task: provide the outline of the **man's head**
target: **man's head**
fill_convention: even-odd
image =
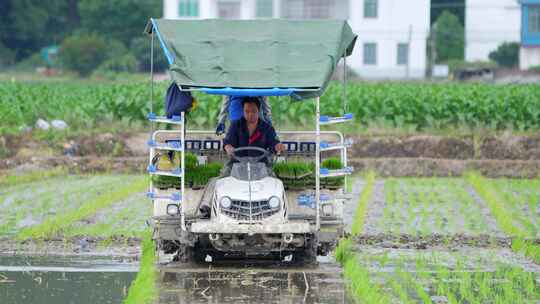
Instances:
[[[257,123],[259,118],[259,113],[260,103],[258,98],[254,97],[247,97],[243,99],[242,103],[243,107],[244,115],[245,118],[248,123]]]

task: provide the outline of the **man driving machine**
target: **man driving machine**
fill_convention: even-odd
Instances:
[[[260,104],[259,99],[255,97],[243,98],[242,105],[244,113],[244,117],[232,123],[223,142],[227,154],[232,158],[235,148],[248,147],[258,147],[279,154],[284,150],[284,146],[280,142],[274,129],[270,124],[259,118]],[[253,150],[240,151],[237,156],[249,156],[254,157],[260,155],[260,152]],[[231,162],[225,167],[229,167],[226,173],[230,172]],[[268,165],[268,160],[265,161]]]

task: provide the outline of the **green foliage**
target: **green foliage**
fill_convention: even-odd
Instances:
[[[458,17],[460,24],[464,26],[465,20],[465,0],[431,0],[431,16],[430,24],[433,24],[439,17],[443,12],[447,11]]]
[[[52,169],[46,170],[42,170],[29,172],[24,174],[7,174],[0,176],[0,186],[4,187],[5,186],[11,186],[23,184],[59,176],[65,175],[68,173],[67,169],[59,166]]]
[[[139,64],[139,71],[150,71],[151,63],[151,39],[148,37],[137,37],[132,39],[130,43],[130,50],[134,55],[137,59]],[[168,67],[168,63],[160,44],[155,37],[154,46],[154,71],[165,71]]]
[[[528,69],[529,72],[531,72],[535,73],[540,74],[540,65],[535,65],[537,66],[533,66]]]
[[[100,65],[107,57],[107,45],[105,40],[101,37],[95,34],[85,35],[87,34],[81,34],[68,37],[61,43],[59,56],[64,66],[69,69],[76,71],[82,76],[88,76],[93,71],[95,67]]]
[[[133,38],[141,36],[146,22],[152,17],[157,17],[161,16],[162,11],[162,1],[156,0],[125,0],[105,1],[79,0],[78,7],[79,13],[81,17],[81,24],[82,28],[93,32],[97,32],[106,37],[115,39],[120,41],[128,46]]]
[[[155,254],[155,244],[152,238],[152,232],[147,230],[142,240],[142,256],[140,265],[140,269],[135,279],[130,286],[128,294],[122,303],[127,304],[137,304],[141,303],[148,304],[153,303],[158,296],[158,290],[156,285],[157,279],[157,270],[155,265],[157,261],[157,258]]]
[[[510,42],[505,42],[499,45],[497,49],[489,54],[489,59],[495,61],[501,66],[510,68],[518,66],[519,62],[519,54],[520,44],[516,42],[508,43]]]
[[[533,84],[523,85],[453,84],[387,83],[357,83],[349,85],[347,90],[349,110],[354,114],[357,123],[365,125],[382,122],[392,127],[418,130],[460,127],[488,127],[495,129],[537,130],[540,126],[540,85]],[[147,123],[146,117],[149,111],[150,92],[148,83],[138,82],[121,84],[117,83],[11,83],[0,83],[0,133],[17,133],[23,126],[33,126],[38,118],[51,119],[61,119],[67,122],[73,130],[81,130],[97,126],[105,122],[117,121]],[[270,98],[273,114],[274,125],[281,129],[292,126],[299,128],[313,127],[315,114],[313,101],[290,102],[285,98]],[[221,103],[221,96],[196,93],[197,107],[188,117],[189,128],[214,128]],[[342,115],[342,86],[333,83],[321,98],[321,112],[327,115]],[[154,98],[154,113],[163,114],[163,99],[167,83],[159,83],[155,85]]]
[[[448,11],[444,11],[438,18],[436,22],[436,38],[437,58],[437,62],[444,62],[453,59],[457,59],[459,60],[464,58],[464,28],[457,17]]]
[[[186,169],[186,182],[185,186],[188,187],[199,188],[205,186],[211,178],[219,176],[221,170],[223,165],[220,163],[210,163],[203,165],[198,165],[197,156],[191,153],[185,153]],[[179,188],[181,180],[177,177],[169,176],[153,176],[152,180],[155,186],[159,188]],[[171,168],[180,168],[179,156],[180,152],[176,152],[174,156],[169,156],[172,159]]]
[[[282,181],[287,189],[302,189],[314,187],[315,183],[315,164],[311,162],[300,161],[290,161],[274,164],[273,169],[274,172]],[[333,188],[342,186],[344,183],[344,177],[333,177],[331,178],[325,178],[321,179],[321,187]],[[340,169],[343,167],[341,161],[336,158],[328,158],[322,162],[321,167],[329,169]]]
[[[119,57],[114,57],[103,62],[94,72],[94,73],[98,75],[103,74],[108,72],[121,73],[131,73],[136,71],[137,67],[137,61],[135,57],[131,54],[127,54]]]

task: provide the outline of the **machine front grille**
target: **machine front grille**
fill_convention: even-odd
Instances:
[[[269,205],[268,200],[256,201],[247,201],[233,200],[230,208],[221,208],[221,212],[237,220],[244,221],[250,221],[248,220],[258,221],[262,220],[278,212],[280,208],[272,209]],[[249,218],[251,213],[251,219]]]

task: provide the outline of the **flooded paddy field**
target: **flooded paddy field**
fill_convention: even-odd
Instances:
[[[355,303],[348,293],[345,280],[341,274],[341,267],[334,259],[327,257],[319,257],[317,265],[290,265],[285,263],[256,261],[222,261],[205,265],[197,265],[171,264],[159,267],[160,274],[159,287],[159,303]]]
[[[345,262],[337,251],[335,257],[318,257],[318,265],[293,265],[285,263],[253,261],[217,261],[199,264],[168,263],[159,259],[151,264],[155,273],[155,303],[463,303],[540,303],[540,180],[490,179],[472,175],[459,178],[398,178],[372,179],[358,176],[350,179],[349,186],[353,198],[344,207],[344,220],[350,244],[346,251],[354,257]],[[144,177],[133,175],[65,175],[0,187],[0,303],[76,303],[86,303],[120,303],[126,298],[141,266],[141,242],[151,229],[145,224],[152,212],[151,202],[144,195],[148,183]],[[357,292],[358,288],[371,291],[367,294]],[[356,224],[360,228],[355,233],[351,227]]]
[[[69,257],[47,256],[0,256],[0,299],[1,303],[103,303],[120,303],[127,294],[128,288],[137,274],[139,263],[131,261],[127,262],[122,260],[109,257],[81,257],[73,256]]]

